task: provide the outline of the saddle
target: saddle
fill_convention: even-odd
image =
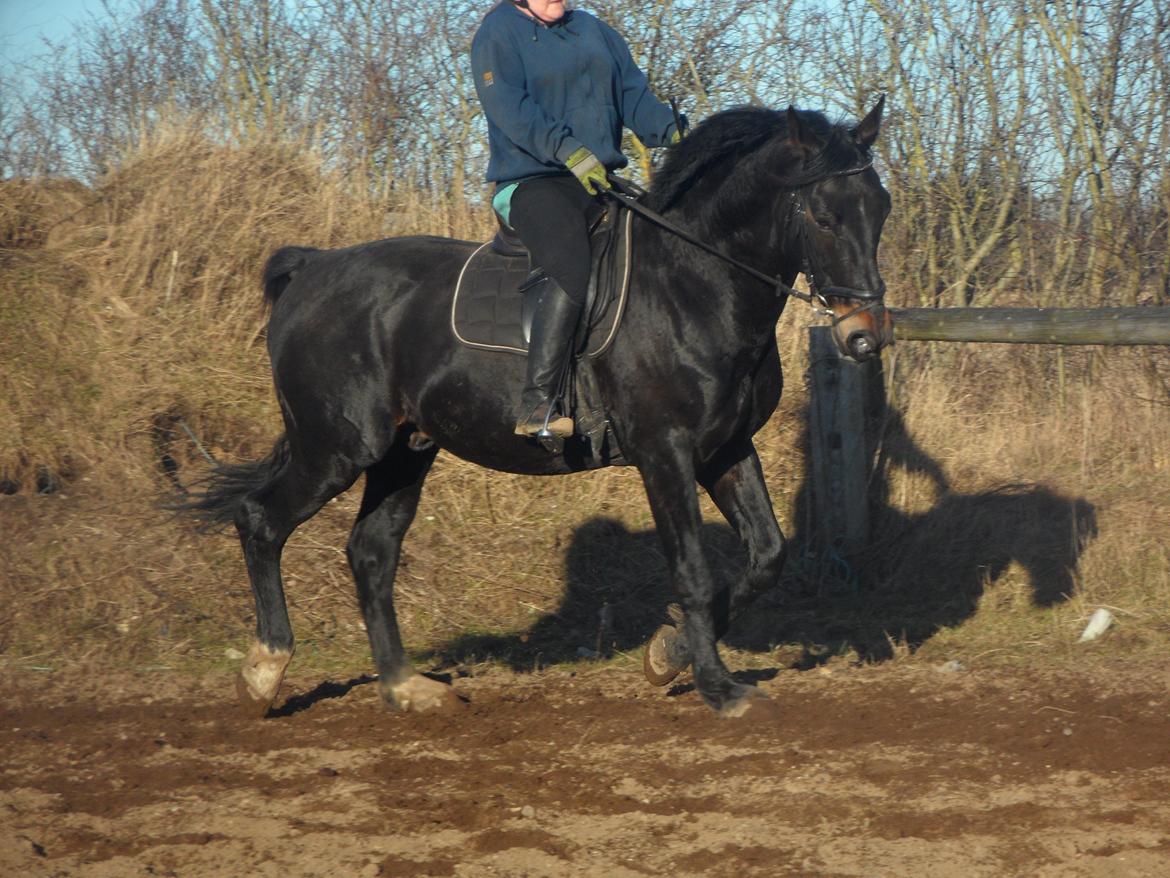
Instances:
[[[530,255],[514,230],[497,217],[500,226],[493,238],[474,251],[462,268],[453,299],[451,325],[457,340],[470,347],[526,355],[532,322],[547,276],[543,270],[532,264]],[[607,351],[617,331],[625,305],[631,268],[631,232],[630,211],[612,202],[598,213],[590,227],[592,269],[586,304],[574,349],[576,358],[595,358]]]
[[[586,303],[573,347],[569,382],[562,402],[574,419],[575,436],[545,444],[550,450],[562,454],[573,467],[582,469],[624,463],[587,362],[603,355],[616,336],[626,304],[631,270],[632,227],[630,210],[612,201],[596,215],[590,229],[592,267]],[[549,279],[544,270],[532,264],[531,256],[514,230],[497,217],[499,227],[494,237],[474,251],[462,268],[453,298],[451,324],[456,339],[469,347],[526,356],[532,320]]]

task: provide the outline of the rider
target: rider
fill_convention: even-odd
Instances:
[[[629,127],[647,147],[665,146],[681,138],[672,110],[650,93],[646,78],[633,61],[627,44],[612,28],[585,11],[565,9],[565,0],[501,0],[485,17],[472,41],[471,60],[477,92],[488,122],[490,157],[486,178],[496,186],[492,205],[504,222],[514,228],[534,259],[554,281],[546,290],[532,324],[527,373],[515,433],[533,436],[547,423],[553,435],[572,436],[574,422],[565,414],[549,416],[585,301],[591,267],[587,220],[601,192],[611,187],[606,172],[628,164],[621,150],[622,126]]]

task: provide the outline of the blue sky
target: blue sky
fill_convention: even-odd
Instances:
[[[44,51],[43,38],[59,41],[70,34],[74,24],[87,21],[94,16],[104,16],[102,0],[0,0],[0,53],[7,68],[11,65],[24,66]],[[129,6],[126,0],[110,0],[109,5],[114,8]]]

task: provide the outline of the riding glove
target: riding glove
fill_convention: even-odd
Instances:
[[[593,153],[586,147],[582,146],[573,152],[569,157],[565,166],[574,174],[590,195],[596,195],[603,191],[611,188],[611,184],[607,177],[607,172],[605,167]]]

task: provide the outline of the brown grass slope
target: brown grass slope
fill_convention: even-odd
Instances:
[[[68,183],[8,182],[0,191],[0,645],[0,658],[15,666],[53,667],[84,661],[178,668],[222,662],[225,648],[247,642],[252,603],[234,537],[202,536],[158,507],[203,470],[205,452],[227,460],[259,456],[280,430],[264,351],[258,275],[267,253],[285,243],[338,246],[386,235],[392,207],[393,233],[448,232],[467,205],[424,211],[422,198],[380,204],[329,172],[310,150],[276,141],[229,149],[181,127],[157,132],[91,189]],[[1170,365],[1165,351],[1072,350],[903,344],[887,362],[889,406],[873,484],[875,531],[872,549],[849,564],[816,547],[806,485],[804,327],[817,318],[794,306],[778,327],[788,384],[781,409],[758,438],[780,523],[795,539],[786,579],[729,641],[762,663],[808,667],[842,656],[865,659],[1077,656],[1075,637],[1091,609],[1106,604],[1120,619],[1112,635],[1088,649],[1121,656],[1164,650],[1170,641],[1170,560],[1164,531],[1170,508]],[[620,470],[552,481],[496,475],[443,456],[430,479],[399,578],[400,613],[409,643],[441,663],[494,657],[522,669],[578,659],[582,648],[633,660],[670,591],[637,473]],[[362,672],[369,665],[342,548],[356,505],[356,491],[331,504],[294,536],[285,557],[286,584],[303,659]],[[709,546],[721,576],[732,577],[744,562],[736,541],[705,499]],[[915,299],[891,282],[894,305]]]

